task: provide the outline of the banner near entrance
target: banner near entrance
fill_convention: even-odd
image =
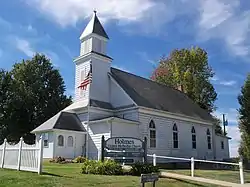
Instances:
[[[110,157],[119,162],[126,163],[132,163],[134,162],[134,158],[143,158],[145,163],[146,162],[147,156],[147,141],[146,136],[143,142],[141,139],[130,137],[113,137],[106,140],[105,140],[104,136],[102,136],[101,159],[104,160],[104,157]]]

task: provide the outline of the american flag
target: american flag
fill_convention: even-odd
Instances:
[[[92,63],[90,63],[90,69],[87,75],[84,80],[79,84],[81,85],[77,87],[83,90],[86,90],[88,83],[89,85],[92,81]]]

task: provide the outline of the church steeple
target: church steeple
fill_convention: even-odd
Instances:
[[[80,56],[85,55],[91,52],[96,52],[102,55],[106,55],[106,44],[109,39],[109,38],[103,27],[98,18],[96,14],[96,11],[94,11],[91,19],[86,27],[82,33],[80,37],[81,43],[81,47]]]
[[[91,19],[82,33],[80,37],[81,46],[80,47],[80,55],[74,61],[76,65],[75,90],[75,100],[93,99],[100,101],[109,102],[110,95],[109,90],[109,79],[108,74],[110,71],[110,69],[112,58],[106,54],[106,48],[109,38],[103,27],[100,22],[96,14],[95,10]],[[82,90],[80,85],[85,84],[87,79],[91,72],[92,77],[91,84],[88,84],[86,88],[85,86]]]
[[[93,13],[93,15],[90,21],[83,32],[80,37],[80,40],[82,40],[86,37],[91,34],[95,34],[104,38],[109,39],[109,38],[103,27],[98,18],[96,14],[97,14],[96,9]]]

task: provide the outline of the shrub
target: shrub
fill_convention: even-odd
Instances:
[[[83,164],[82,169],[82,173],[85,174],[91,174],[108,175],[119,175],[123,174],[122,166],[116,162],[112,160],[105,160],[104,162],[93,160],[86,160]]]
[[[65,162],[65,158],[59,156],[57,157],[52,159],[48,162],[57,163],[61,163]]]
[[[86,160],[86,158],[82,156],[80,156],[76,157],[73,161],[75,163],[84,163]]]
[[[154,173],[158,173],[159,172],[159,168],[156,166],[151,165],[153,164],[148,164],[137,162],[131,165],[132,167],[130,171],[130,174],[136,176],[140,176],[142,174]]]

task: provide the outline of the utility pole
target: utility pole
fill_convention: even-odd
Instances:
[[[228,125],[228,121],[226,120],[225,119],[225,114],[223,114],[223,123],[224,131],[224,135],[226,135],[225,125],[226,127]]]

